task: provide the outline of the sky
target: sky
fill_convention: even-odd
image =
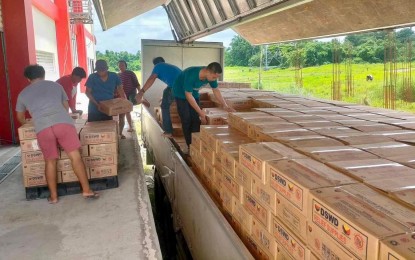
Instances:
[[[96,50],[102,52],[106,50],[110,50],[118,52],[123,51],[136,54],[141,48],[141,39],[172,40],[174,40],[165,10],[161,6],[146,13],[129,20],[106,31],[103,31],[99,22],[97,15],[94,12],[94,33],[97,39]],[[237,35],[233,30],[229,29],[210,35],[199,39],[198,41],[223,42],[224,46],[228,47],[233,37]]]

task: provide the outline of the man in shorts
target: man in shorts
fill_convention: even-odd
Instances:
[[[45,71],[43,67],[38,65],[31,65],[25,68],[24,75],[31,83],[26,88],[22,90],[18,97],[16,107],[18,121],[22,124],[26,124],[25,114],[27,110],[30,113],[35,129],[39,146],[43,154],[45,162],[45,173],[48,187],[50,192],[49,203],[53,204],[58,202],[57,185],[57,160],[59,156],[58,144],[64,149],[71,161],[74,172],[78,178],[82,188],[82,194],[84,198],[97,198],[99,194],[90,189],[85,167],[80,154],[79,149],[81,146],[73,120],[68,113],[68,97],[60,84],[50,81],[44,80],[45,75]]]

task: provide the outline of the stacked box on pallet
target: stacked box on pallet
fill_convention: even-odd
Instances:
[[[28,187],[45,186],[47,185],[45,173],[45,165],[44,158],[37,141],[36,137],[36,133],[33,124],[30,122],[19,127],[18,132],[20,143],[22,163],[22,167],[24,187]],[[58,181],[61,181],[61,176],[58,175]]]
[[[116,122],[111,120],[112,121],[93,122],[89,122],[85,125],[80,134],[80,138],[82,146],[87,146],[88,155],[83,157],[84,162],[90,177],[90,179],[96,179],[113,176],[117,176],[118,154],[118,140],[119,136],[118,131],[118,126]]]

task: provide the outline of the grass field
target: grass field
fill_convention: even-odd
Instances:
[[[261,88],[265,90],[273,90],[277,92],[284,93],[296,94],[304,96],[315,97],[327,99],[331,99],[332,95],[332,87],[333,64],[304,68],[302,69],[303,87],[301,88],[297,87],[295,83],[295,70],[292,68],[285,69],[273,68],[266,71],[262,70],[259,74],[259,68],[241,67],[224,67],[224,81],[251,83],[252,88]],[[363,104],[364,99],[372,106],[379,107],[383,107],[383,100],[384,68],[383,64],[356,64],[352,65],[354,96],[346,96],[345,87],[345,66],[340,64],[342,85],[342,100],[347,102]],[[398,66],[398,76],[396,109],[401,110],[415,112],[415,102],[406,102],[402,101],[402,79],[403,75],[400,71],[400,63]],[[374,81],[366,81],[366,74],[374,75]],[[141,73],[137,74],[141,77]]]

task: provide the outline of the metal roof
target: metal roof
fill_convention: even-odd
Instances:
[[[413,0],[349,0],[345,1],[333,0],[120,0],[116,1],[108,0],[93,0],[99,19],[104,30],[108,29],[136,16],[144,13],[159,6],[164,6],[174,30],[176,40],[180,42],[190,42],[207,35],[226,29],[231,28],[252,44],[259,44],[335,36],[364,31],[415,25],[415,12],[413,6]]]

